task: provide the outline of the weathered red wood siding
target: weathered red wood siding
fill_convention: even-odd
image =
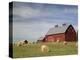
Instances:
[[[56,42],[57,40],[62,41],[66,40],[65,39],[65,34],[63,33],[64,34],[60,33],[62,34],[56,34],[50,35],[46,35],[45,40],[47,42]]]
[[[73,27],[70,26],[65,33],[65,40],[68,41],[76,41],[77,40],[76,33]]]

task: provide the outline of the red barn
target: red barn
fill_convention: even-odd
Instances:
[[[75,30],[72,25],[64,24],[61,26],[55,25],[55,27],[50,29],[45,36],[45,39],[42,41],[47,42],[55,42],[59,40],[60,41],[77,41],[76,37],[76,33]]]

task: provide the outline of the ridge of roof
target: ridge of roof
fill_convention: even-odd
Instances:
[[[65,32],[70,25],[71,24],[66,24],[65,26],[61,26],[55,27],[50,28],[46,35],[56,34],[61,33],[65,33]]]

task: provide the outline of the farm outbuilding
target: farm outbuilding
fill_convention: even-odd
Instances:
[[[72,41],[77,41],[76,32],[72,25],[66,24],[62,24],[62,26],[54,25],[56,26],[50,29],[49,30],[45,36],[45,39],[42,41],[46,42],[50,42],[63,41],[69,41],[67,42]]]
[[[37,41],[37,43],[39,43],[43,42],[44,38],[45,37],[40,37]]]

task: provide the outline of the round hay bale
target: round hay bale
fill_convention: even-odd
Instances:
[[[19,41],[18,43],[17,41],[17,46],[21,46],[25,43],[23,41]]]
[[[67,42],[65,41],[64,40],[63,45],[67,45]]]
[[[41,51],[44,52],[49,52],[49,47],[46,45],[42,45],[41,47]]]

